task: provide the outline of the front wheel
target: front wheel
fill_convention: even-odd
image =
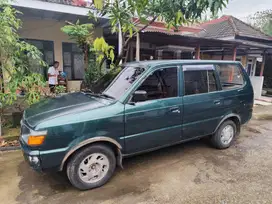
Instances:
[[[116,158],[112,149],[104,145],[96,144],[98,145],[93,145],[85,148],[78,152],[72,157],[67,166],[67,175],[72,185],[81,190],[93,189],[101,186],[105,184],[112,176],[114,172],[116,165]]]
[[[218,148],[219,149],[225,149],[231,146],[232,142],[233,142],[235,137],[237,134],[237,127],[235,123],[231,120],[226,120],[228,121],[223,122],[217,130],[215,134],[211,136],[211,141],[214,147]]]

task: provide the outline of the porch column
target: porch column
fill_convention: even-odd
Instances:
[[[176,51],[176,59],[181,59],[181,55],[182,51],[178,50],[180,51]]]
[[[140,61],[140,37],[139,33],[137,33],[136,40],[136,61]]]
[[[236,61],[237,49],[237,47],[234,47],[233,52],[232,60],[235,61]]]
[[[233,81],[234,73],[234,67],[231,68],[233,69],[231,69],[228,81],[231,82]],[[234,47],[233,50],[232,61],[236,61],[237,49],[237,47]]]
[[[118,33],[118,54],[120,55],[122,51],[123,43],[122,30],[119,22],[118,26],[118,30],[119,28]],[[122,60],[120,60],[120,64],[122,64]]]
[[[164,50],[157,50],[157,58],[158,60],[162,59],[163,51]]]
[[[129,48],[129,61],[135,61],[134,54],[133,56],[134,52],[134,45],[133,47],[131,43],[129,46],[130,50]]]
[[[200,58],[200,46],[199,44],[196,48],[195,55],[195,59],[199,60]]]
[[[224,49],[223,49],[221,57],[221,60],[224,60],[224,56],[225,54]]]
[[[266,56],[264,51],[263,55],[261,67],[260,74],[260,76],[264,76],[263,75],[265,64],[265,58]]]
[[[244,66],[247,72],[248,60],[248,54],[246,54],[245,58],[245,62]]]

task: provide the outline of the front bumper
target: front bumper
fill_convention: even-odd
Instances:
[[[33,169],[36,171],[41,172],[42,170],[41,165],[40,152],[37,150],[31,150],[24,142],[21,138],[19,140],[23,154],[24,157],[26,161],[31,167]]]
[[[27,163],[35,170],[40,172],[42,171],[46,172],[47,171],[58,171],[60,170],[60,166],[64,157],[67,152],[69,148],[70,147],[63,148],[59,148],[47,150],[41,146],[39,147],[35,147],[35,149],[32,148],[23,140],[23,136],[26,135],[30,134],[31,130],[26,124],[24,121],[21,121],[21,135],[19,140],[24,157]],[[54,143],[54,140],[50,141]]]

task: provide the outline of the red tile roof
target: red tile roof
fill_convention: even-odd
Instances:
[[[225,15],[220,18],[199,24],[199,27],[204,29],[204,31],[201,31],[198,35],[198,36],[203,37],[214,38],[218,38],[235,37],[236,35],[249,37],[263,39],[268,40],[272,40],[272,36],[269,36],[265,34],[259,30],[244,22],[232,16]]]
[[[181,35],[185,33],[198,33],[203,30],[203,29],[199,27],[195,27],[179,26],[178,30],[177,30],[174,28],[167,29],[166,24],[163,22],[159,22],[157,21],[152,23],[143,31],[146,32],[159,32],[169,34],[177,35]],[[145,24],[141,24],[138,18],[133,18],[134,23],[138,23],[140,24],[136,26],[139,28],[139,29],[145,26]]]

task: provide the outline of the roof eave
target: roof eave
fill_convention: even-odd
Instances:
[[[271,39],[267,38],[258,38],[254,36],[242,34],[240,33],[235,35],[235,40],[238,36],[238,38],[241,37],[248,38],[250,40],[259,40],[264,41],[270,43],[272,43],[272,36]]]

